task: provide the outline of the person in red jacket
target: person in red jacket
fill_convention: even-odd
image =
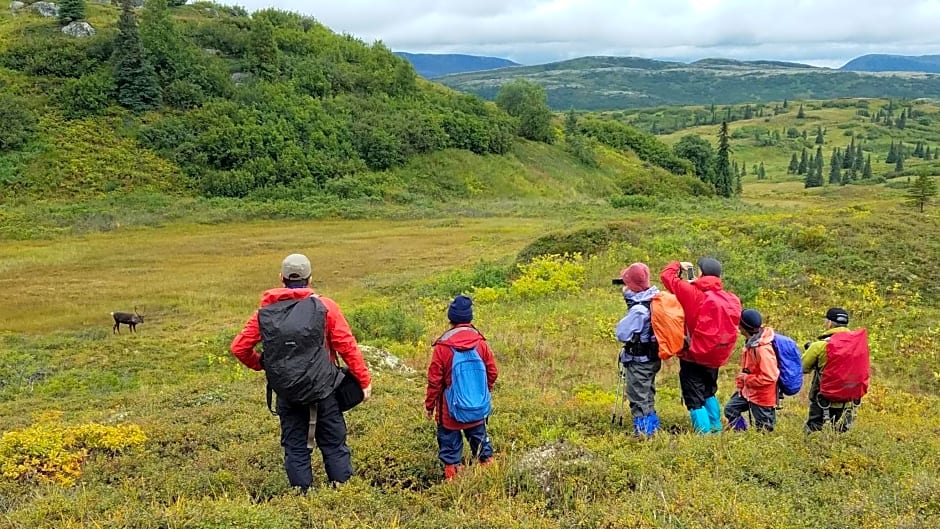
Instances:
[[[230,347],[232,354],[247,367],[256,371],[263,370],[263,356],[254,350],[257,345],[278,329],[266,328],[259,322],[259,313],[283,301],[315,298],[325,309],[325,317],[318,311],[320,321],[312,321],[310,325],[323,333],[325,349],[321,360],[330,371],[327,377],[326,397],[317,401],[315,405],[303,405],[278,394],[276,408],[281,428],[281,443],[285,453],[285,469],[291,486],[300,488],[304,493],[312,485],[311,450],[314,442],[321,452],[328,479],[333,483],[344,483],[353,473],[349,448],[346,443],[347,430],[345,421],[333,392],[343,378],[337,378],[332,367],[338,353],[362,388],[364,401],[371,397],[371,377],[356,340],[340,308],[331,298],[317,296],[310,287],[311,267],[308,257],[300,254],[291,254],[282,262],[281,273],[282,288],[269,289],[263,293],[259,309],[252,314],[242,331],[235,337]]]
[[[452,364],[455,352],[476,349],[485,367],[487,389],[491,391],[499,375],[494,356],[483,335],[471,323],[473,318],[472,301],[469,297],[461,295],[455,298],[448,308],[448,317],[451,327],[434,342],[432,359],[428,369],[428,380],[425,403],[428,420],[437,420],[437,438],[439,446],[439,458],[444,465],[445,478],[450,481],[460,471],[463,451],[463,441],[461,434],[466,437],[471,449],[472,456],[477,458],[481,464],[485,465],[492,461],[493,449],[486,431],[486,419],[470,423],[460,423],[450,416],[445,390],[452,385]]]
[[[721,263],[714,258],[700,258],[698,262],[698,273],[694,279],[688,281],[681,275],[691,276],[695,266],[687,262],[671,262],[661,273],[660,279],[665,287],[676,296],[684,311],[689,344],[679,356],[680,368],[679,376],[683,401],[689,411],[692,425],[698,433],[722,432],[721,407],[716,396],[719,367],[732,353],[736,343],[738,321],[741,309],[740,302],[733,294],[723,291]],[[721,314],[701,314],[700,309],[706,299],[706,292],[713,292],[722,299]],[[712,331],[719,322],[728,329],[725,337],[719,338]]]
[[[749,412],[758,430],[773,431],[776,422],[777,384],[780,373],[776,353],[773,347],[774,333],[773,329],[763,326],[763,317],[756,309],[745,309],[741,315],[739,328],[746,341],[742,355],[742,371],[736,377],[737,390],[725,406],[724,413],[729,425],[736,430],[747,430],[747,422],[743,415],[745,411]]]

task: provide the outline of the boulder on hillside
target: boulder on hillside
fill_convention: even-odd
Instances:
[[[565,476],[580,473],[590,475],[596,472],[597,458],[585,449],[563,441],[559,441],[549,445],[529,451],[517,463],[516,470],[522,474],[531,475],[543,492],[550,496],[560,491],[564,486]]]
[[[51,2],[41,1],[34,3],[30,6],[31,9],[41,16],[46,17],[58,17],[59,8],[57,4]]]
[[[79,38],[84,38],[93,36],[97,31],[87,22],[83,21],[74,21],[63,27],[61,30],[64,34]]]
[[[25,3],[17,0],[12,1],[9,6],[10,10],[15,12],[27,6],[26,5]]]
[[[241,72],[233,72],[230,77],[232,82],[236,84],[241,84],[249,81],[252,77],[251,73]]]
[[[366,345],[360,345],[360,349],[367,364],[372,371],[396,372],[401,374],[410,375],[415,373],[414,369],[408,366],[398,357],[385,350],[379,348]]]

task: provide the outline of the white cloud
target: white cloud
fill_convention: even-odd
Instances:
[[[270,7],[308,13],[337,32],[350,33],[366,41],[382,40],[394,50],[418,52],[443,52],[497,55],[529,64],[588,55],[627,55],[688,60],[707,57],[759,58],[808,62],[819,65],[836,66],[855,56],[867,53],[891,53],[914,54],[940,53],[940,1],[934,0],[779,0],[477,0],[425,0],[314,2],[298,0],[264,1],[248,0],[246,7],[251,10]]]

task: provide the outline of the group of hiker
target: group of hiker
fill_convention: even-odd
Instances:
[[[650,284],[650,270],[645,263],[634,263],[622,270],[619,279],[628,311],[615,328],[616,338],[624,344],[619,357],[621,379],[625,386],[622,396],[629,401],[635,435],[652,436],[661,426],[655,407],[655,378],[665,358],[678,357],[681,394],[694,430],[703,434],[720,432],[725,429],[746,430],[750,421],[759,430],[772,431],[776,423],[776,411],[783,397],[795,395],[800,391],[804,374],[814,374],[809,396],[810,409],[805,428],[807,432],[818,431],[828,424],[840,431],[848,429],[853,422],[855,409],[867,391],[871,371],[866,329],[849,330],[849,312],[839,307],[830,308],[825,315],[825,330],[814,341],[806,342],[802,356],[795,342],[766,325],[762,314],[754,308],[743,309],[738,297],[722,288],[722,264],[713,258],[702,258],[694,265],[688,262],[672,262],[662,270],[660,279],[667,293]],[[736,389],[722,410],[716,396],[719,370],[727,363],[734,350],[739,332],[744,338],[740,372],[735,377]]]
[[[728,427],[739,430],[747,428],[746,412],[758,429],[773,430],[776,420],[775,410],[781,396],[798,393],[803,373],[814,373],[807,430],[818,430],[828,423],[845,430],[851,423],[853,406],[859,402],[868,386],[868,348],[864,330],[848,331],[848,312],[834,307],[826,313],[827,329],[800,357],[794,342],[765,325],[760,312],[742,308],[738,297],[723,289],[721,262],[702,257],[695,266],[687,262],[671,262],[659,275],[666,292],[650,284],[649,266],[637,262],[622,271],[619,279],[628,310],[614,332],[623,345],[618,361],[636,435],[651,436],[661,428],[655,408],[655,378],[666,358],[679,357],[681,394],[695,430],[701,434],[723,431],[722,410],[717,398],[718,374],[733,353],[739,331],[745,338],[741,372],[736,377],[736,391],[723,408]],[[305,492],[313,485],[311,456],[314,445],[320,450],[330,484],[345,483],[353,475],[344,412],[371,397],[371,375],[347,321],[336,302],[310,289],[311,265],[307,256],[292,253],[281,262],[281,286],[263,292],[261,303],[229,347],[234,356],[247,367],[266,372],[269,410],[276,394],[274,413],[279,417],[285,469],[291,486]],[[498,376],[495,358],[482,333],[473,324],[473,301],[459,294],[447,309],[448,328],[434,343],[428,374],[424,407],[428,419],[436,422],[439,453],[446,479],[451,480],[462,470],[465,437],[469,444],[473,462],[486,466],[493,461],[493,448],[485,428],[492,409],[490,393]]]

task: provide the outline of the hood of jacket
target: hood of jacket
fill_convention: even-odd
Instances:
[[[713,276],[701,276],[690,283],[703,292],[710,291],[722,290],[723,287],[721,278]]]
[[[628,290],[624,291],[623,295],[628,304],[642,303],[651,301],[654,296],[659,293],[659,289],[655,286],[651,286],[650,288],[640,292],[635,292]]]
[[[459,324],[442,334],[442,336],[435,341],[435,345],[442,345],[462,350],[469,349],[475,347],[481,341],[486,339],[472,324]]]
[[[308,297],[316,293],[310,288],[291,288],[281,287],[279,288],[269,289],[262,294],[261,303],[262,307],[283,301],[301,299]]]

